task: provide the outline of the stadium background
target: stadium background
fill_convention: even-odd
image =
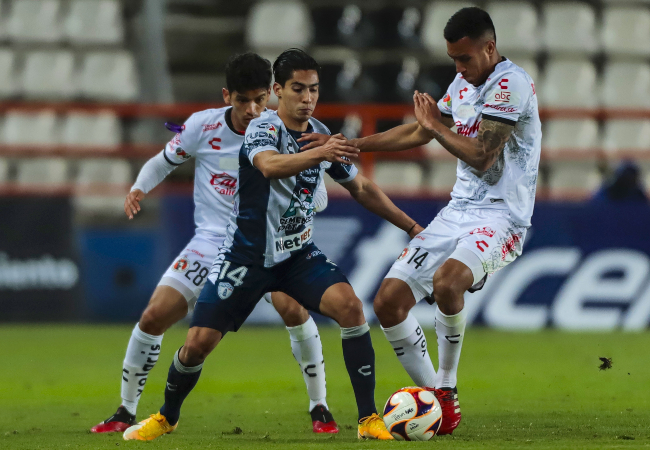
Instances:
[[[123,199],[142,164],[173,136],[162,126],[166,120],[181,122],[194,111],[220,105],[224,63],[231,54],[252,49],[271,59],[291,45],[307,48],[323,66],[320,103],[314,116],[349,137],[367,135],[414,119],[409,101],[415,88],[440,97],[456,72],[446,53],[442,30],[448,17],[466,3],[433,1],[352,2],[282,1],[224,1],[0,0],[0,215],[0,321],[135,321],[161,275],[192,234],[192,162],[181,167],[143,203],[143,212],[131,223],[123,216]],[[545,126],[536,211],[523,258],[493,278],[485,290],[467,297],[473,322],[500,328],[644,329],[650,321],[650,241],[647,237],[650,212],[646,201],[593,199],[594,192],[617,177],[616,166],[630,160],[640,169],[640,184],[650,181],[650,4],[646,2],[476,2],[490,12],[496,25],[500,52],[525,68],[534,78]],[[329,182],[330,206],[316,221],[316,242],[343,267],[370,312],[373,295],[383,275],[407,241],[402,233],[353,204],[343,189]],[[359,166],[421,223],[429,223],[447,199],[455,178],[455,160],[435,144],[394,155],[364,155]],[[277,322],[278,316],[262,304],[250,321]],[[419,306],[425,324],[433,324],[432,308]]]
[[[415,88],[439,98],[454,75],[441,33],[448,16],[467,3],[406,0],[381,1],[63,0],[0,0],[0,361],[0,448],[116,448],[121,436],[92,436],[84,432],[117,407],[121,363],[130,331],[164,270],[192,236],[192,162],[182,166],[144,200],[142,212],[131,222],[123,215],[122,202],[142,164],[174,136],[162,126],[167,120],[179,123],[197,110],[220,105],[224,63],[231,54],[252,49],[271,59],[288,46],[306,47],[322,64],[322,90],[315,117],[349,137],[367,135],[413,119],[410,98]],[[650,1],[609,1],[476,1],[494,17],[500,52],[525,68],[533,77],[541,108],[544,134],[537,203],[523,257],[492,278],[484,290],[466,296],[472,327],[465,338],[459,383],[464,421],[447,443],[457,448],[610,448],[647,446],[650,403],[647,388],[647,328],[650,322],[650,213],[647,201],[634,199],[635,184],[650,186]],[[250,321],[275,326],[247,326],[209,358],[196,394],[187,399],[182,428],[156,445],[161,448],[233,447],[248,448],[309,448],[316,439],[306,425],[304,389],[277,314],[262,302]],[[331,205],[316,220],[316,242],[347,274],[373,320],[371,301],[381,279],[407,242],[403,233],[362,209],[337,186],[328,184]],[[384,188],[397,204],[422,223],[428,223],[447,200],[455,177],[455,160],[434,144],[395,155],[364,155],[359,168]],[[355,409],[341,354],[337,329],[321,322],[330,406],[341,424],[353,424]],[[378,365],[377,403],[410,382],[376,325],[372,330]],[[138,413],[143,416],[159,408],[168,362],[184,338],[186,323],[167,331],[159,366],[152,373]],[[336,448],[358,448],[353,428],[343,428]],[[433,326],[433,307],[419,305],[417,313],[423,326]],[[598,371],[598,357],[613,357],[613,369]],[[618,167],[624,162],[639,169],[638,181],[633,170]],[[607,197],[615,189],[620,199]]]

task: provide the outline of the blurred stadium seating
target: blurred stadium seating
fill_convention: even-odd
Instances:
[[[181,121],[195,110],[220,103],[224,61],[233,53],[252,49],[271,59],[291,45],[308,48],[323,65],[321,102],[315,114],[335,131],[343,130],[348,136],[368,134],[413,118],[410,99],[415,88],[440,97],[456,73],[446,53],[442,31],[450,14],[471,3],[488,9],[496,25],[500,52],[525,68],[535,80],[545,126],[539,196],[561,199],[585,199],[615,164],[622,159],[637,160],[650,180],[650,79],[650,1],[415,1],[341,2],[333,0],[278,0],[229,2],[202,0],[168,0],[159,27],[175,105],[157,105],[144,91],[155,82],[149,70],[152,35],[139,30],[148,0],[0,0],[0,128],[4,137],[0,150],[0,186],[5,189],[46,184],[80,196],[93,194],[86,186],[112,184],[112,195],[131,184],[139,166],[171,136],[161,126],[165,120]],[[389,192],[447,197],[455,179],[454,160],[434,142],[425,148],[390,156],[366,155],[360,166]],[[179,170],[171,176],[186,182],[191,175]],[[89,211],[102,203],[87,203]]]

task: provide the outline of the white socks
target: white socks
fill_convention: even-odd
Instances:
[[[422,387],[435,387],[436,377],[436,373],[428,353],[426,340],[423,331],[415,317],[410,312],[405,321],[392,327],[386,328],[382,328],[386,337],[393,347],[399,360],[416,385]]]
[[[292,352],[301,369],[302,374],[306,384],[310,401],[309,412],[317,405],[321,404],[327,408],[326,397],[326,387],[324,361],[322,350],[322,344],[319,336],[317,327],[311,316],[304,324],[294,327],[287,327],[290,336]]]
[[[438,344],[439,368],[435,384],[435,388],[450,387],[456,387],[457,381],[457,371],[466,324],[467,318],[467,314],[465,309],[454,315],[445,315],[437,309],[435,322]]]
[[[123,365],[121,393],[122,399],[122,404],[131,414],[135,415],[137,410],[138,403],[148,377],[149,372],[154,366],[158,359],[160,351],[163,335],[158,336],[150,335],[141,331],[137,323],[133,330],[127,349]]]

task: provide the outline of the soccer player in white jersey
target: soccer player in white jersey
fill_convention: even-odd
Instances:
[[[260,116],[269,98],[272,75],[270,62],[252,52],[231,58],[226,68],[227,89],[223,89],[224,100],[230,107],[210,109],[193,114],[182,127],[176,126],[178,132],[162,151],[145,164],[125,202],[125,211],[130,220],[140,209],[140,201],[172,171],[191,157],[195,157],[195,180],[194,193],[196,234],[162,277],[147,307],[133,330],[125,355],[122,377],[122,404],[110,418],[90,429],[96,433],[124,431],[135,423],[136,409],[150,371],[157,362],[164,333],[169,327],[187,315],[189,309],[193,307],[204,286],[211,266],[225,237],[238,177],[240,149],[244,140],[244,132],[250,121]],[[293,354],[300,366],[309,393],[313,432],[337,433],[338,427],[327,407],[324,365],[321,342],[316,325],[306,309],[286,294],[276,292],[265,294],[265,299],[272,302],[284,321],[289,332]],[[316,212],[323,209],[328,202],[324,184],[320,184],[315,193]]]
[[[513,261],[520,255],[533,210],[541,145],[541,127],[533,80],[524,70],[499,54],[496,47],[496,33],[489,14],[476,7],[460,9],[449,20],[444,31],[449,56],[454,60],[458,74],[438,104],[427,94],[415,93],[417,123],[400,126],[379,134],[351,141],[362,151],[399,151],[423,145],[434,139],[458,159],[457,176],[450,202],[426,228],[411,241],[387,274],[374,301],[374,308],[386,336],[403,366],[417,385],[433,389],[443,408],[443,422],[438,434],[451,434],[461,420],[457,391],[457,371],[466,323],[463,294],[482,288],[488,276]],[[422,298],[437,304],[436,321],[439,366],[436,374],[428,352],[422,329],[410,311]],[[305,140],[314,140],[308,147],[321,145],[326,137],[306,135]],[[456,125],[456,133],[449,129]]]

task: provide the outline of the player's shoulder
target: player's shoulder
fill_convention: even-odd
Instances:
[[[533,90],[533,81],[529,74],[525,70],[508,59],[506,59],[495,66],[495,71],[491,74],[486,83],[486,90],[489,90],[496,86],[501,89],[516,90],[520,91]]]
[[[310,123],[315,133],[327,134],[331,134],[330,130],[323,123],[313,117],[309,119],[309,123]]]
[[[225,113],[231,107],[229,106],[219,108],[211,108],[193,113],[186,121],[186,131],[188,128],[192,131],[199,133],[227,126],[225,118]]]
[[[263,146],[276,146],[279,141],[280,130],[282,129],[282,122],[275,111],[270,110],[266,110],[257,118],[252,120],[249,124],[245,133],[244,144],[247,149],[250,149]]]
[[[279,117],[276,111],[270,110],[265,110],[259,117],[252,120],[247,127],[246,134],[257,132],[261,130],[264,131],[268,131],[272,132],[276,134],[281,129],[282,125],[282,121]]]

